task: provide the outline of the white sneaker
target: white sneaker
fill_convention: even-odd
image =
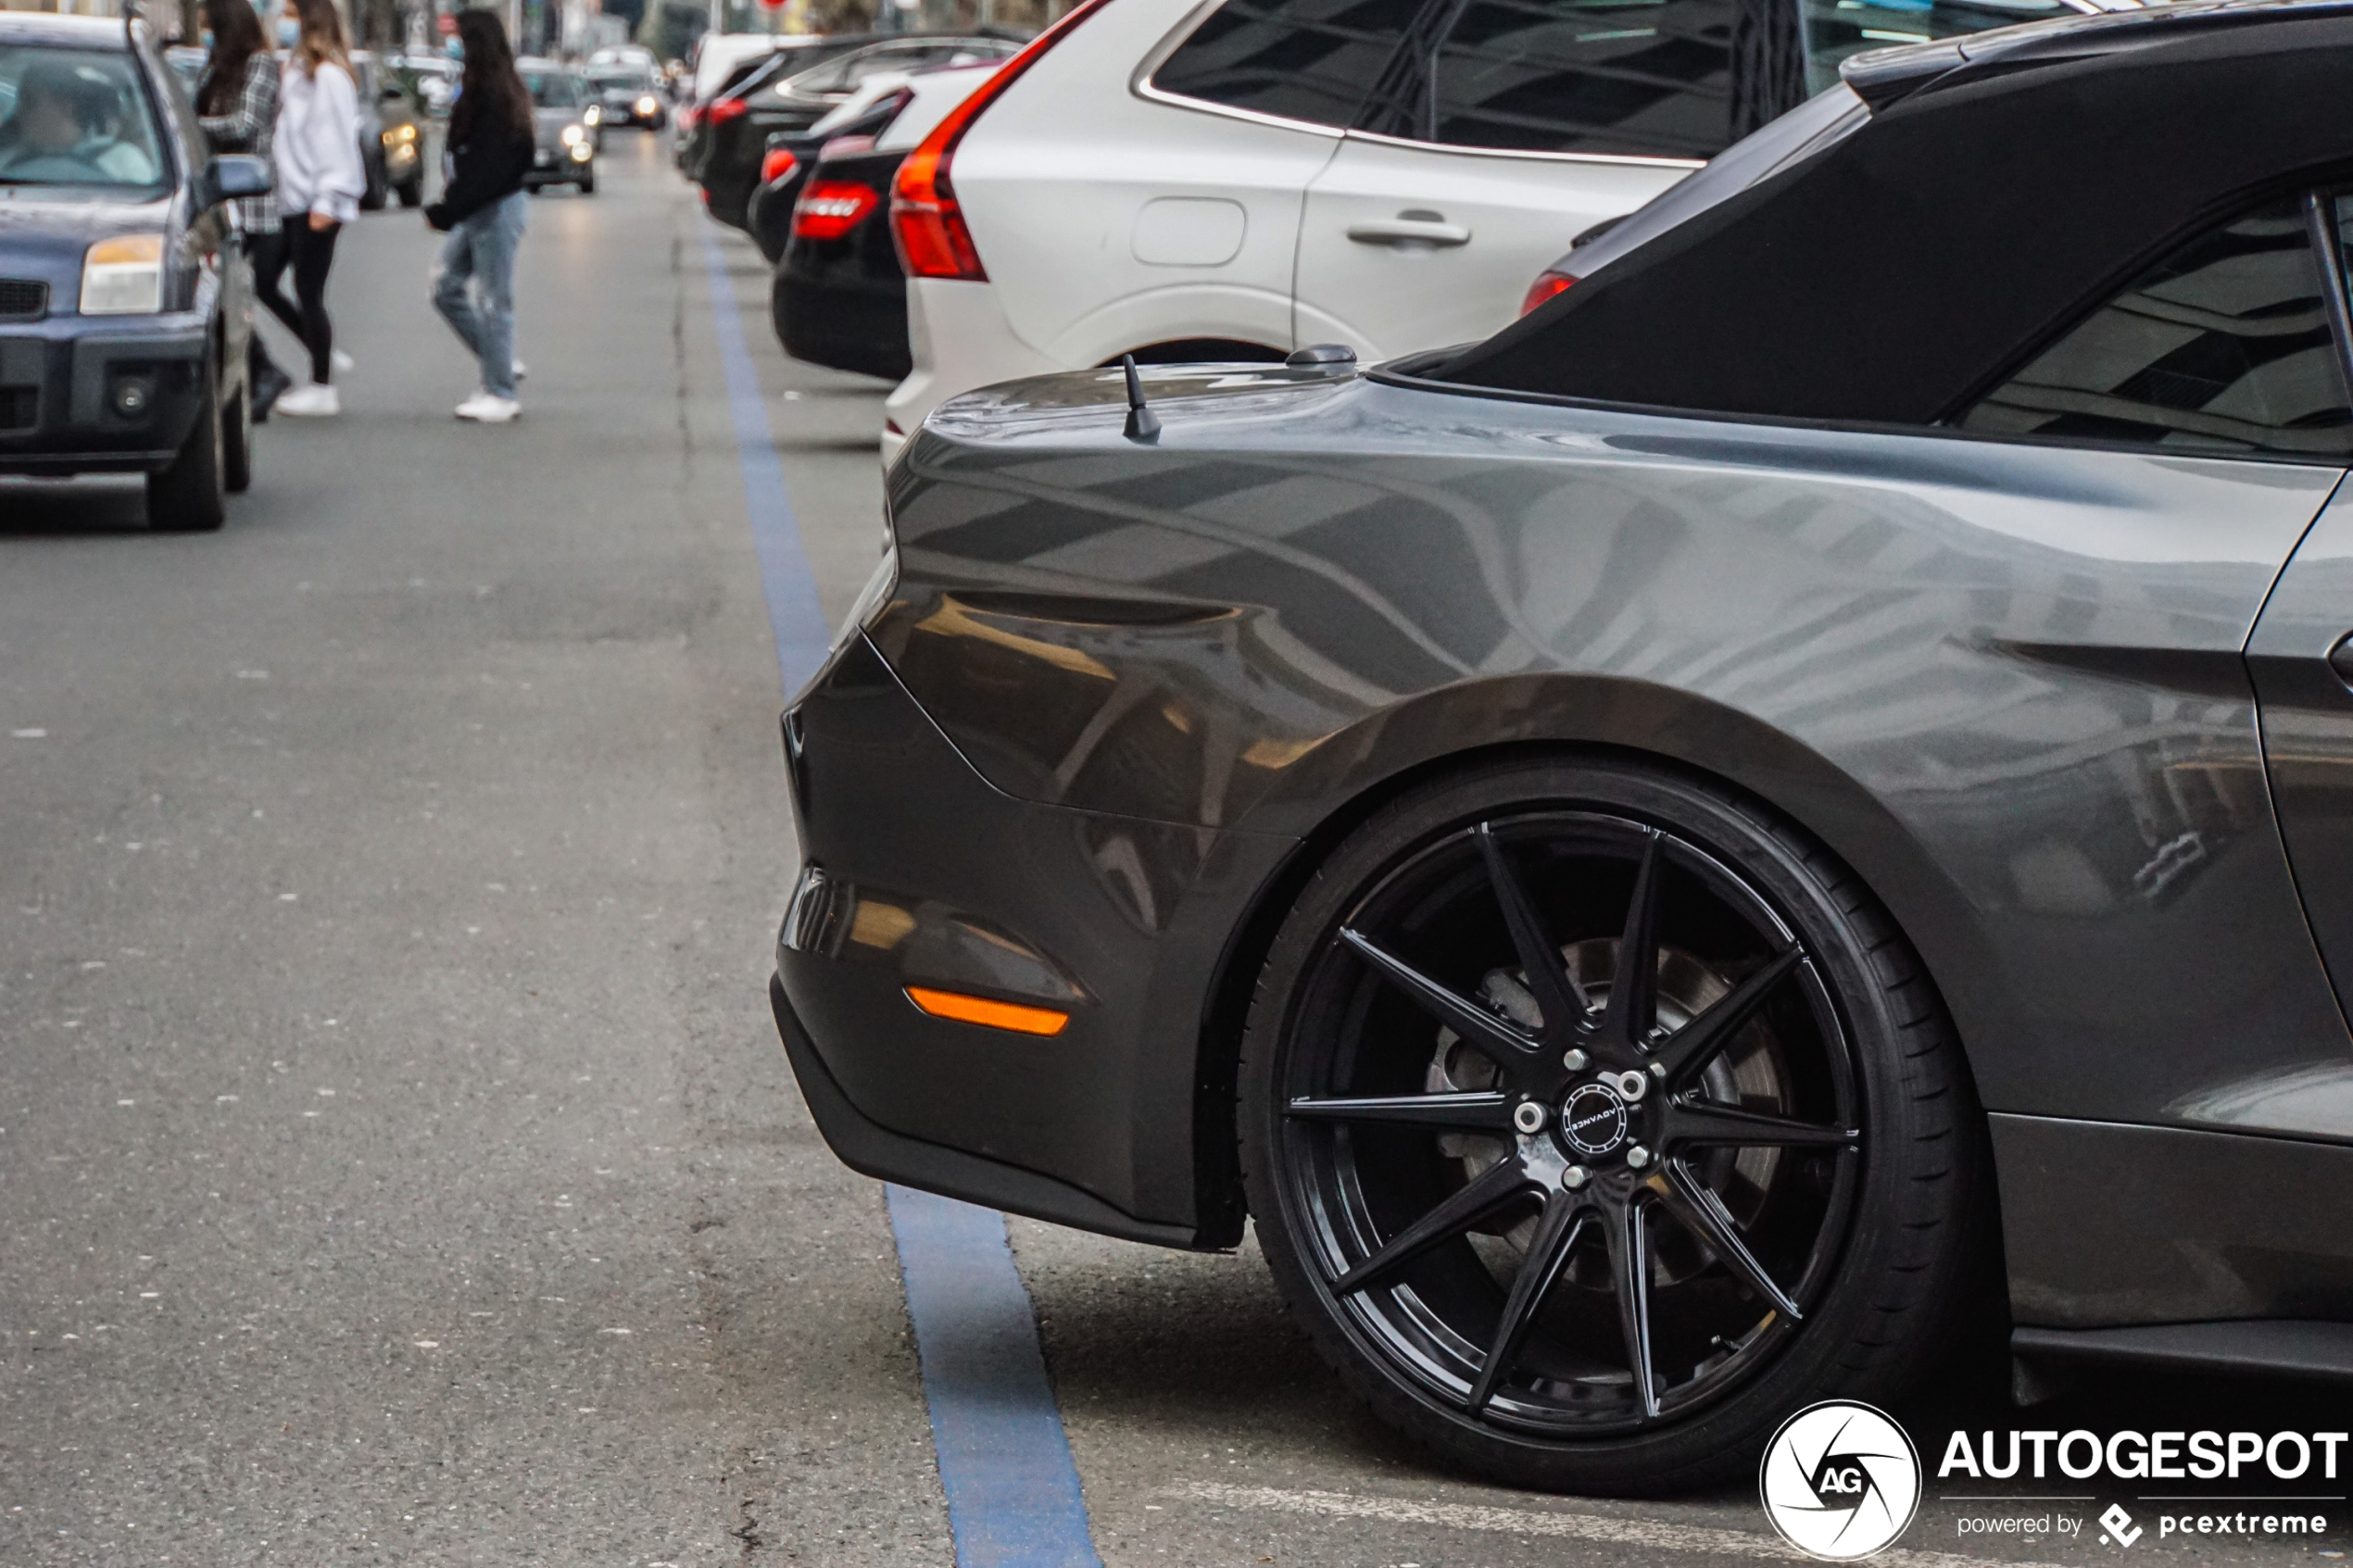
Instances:
[[[519,400],[498,397],[485,392],[479,392],[458,406],[455,410],[456,418],[487,423],[500,423],[511,421],[519,417],[522,411]]]
[[[352,357],[342,349],[337,348],[331,351],[331,367],[336,373],[348,373],[356,369],[356,362]]]
[[[334,385],[308,383],[283,394],[273,406],[273,411],[294,417],[333,417],[340,414],[339,396]]]

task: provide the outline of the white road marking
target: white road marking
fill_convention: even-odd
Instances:
[[[1194,1482],[1168,1488],[1167,1494],[1222,1506],[1269,1509],[1324,1516],[1377,1519],[1389,1523],[1571,1538],[1646,1549],[1742,1556],[1803,1562],[1815,1561],[1776,1537],[1753,1532],[1600,1515],[1446,1503],[1428,1503],[1350,1494]],[[1927,1550],[1893,1549],[1870,1559],[1882,1568],[2059,1568],[2054,1564],[2007,1562]]]

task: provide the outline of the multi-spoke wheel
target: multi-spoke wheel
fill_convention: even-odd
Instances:
[[[1252,1210],[1277,1278],[1327,1356],[1382,1412],[1466,1463],[1516,1481],[1586,1490],[1640,1491],[1690,1485],[1744,1462],[1789,1411],[1830,1393],[1889,1399],[1952,1320],[1978,1148],[1965,1074],[1917,961],[1858,885],[1792,830],[1712,788],[1632,767],[1540,764],[1500,769],[1424,789],[1387,809],[1338,849],[1292,912],[1269,956],[1244,1047],[1241,1133]]]

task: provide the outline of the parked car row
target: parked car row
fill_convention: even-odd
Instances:
[[[1967,37],[2007,9],[1824,10],[1793,38],[1751,51],[1730,6],[1094,1],[963,100],[898,165],[891,202],[914,332],[884,561],[783,724],[799,869],[770,996],[802,1093],[829,1144],[858,1171],[1079,1227],[1177,1248],[1257,1247],[1314,1348],[1379,1417],[1460,1466],[1513,1485],[1632,1496],[1730,1482],[1816,1400],[1900,1401],[1931,1379],[2040,1400],[2087,1365],[2177,1377],[2353,1379],[2344,1219],[2353,1198],[2353,509],[2352,3],[2282,0],[2065,15]],[[1200,343],[1289,362],[1101,369],[1114,350],[1188,352]],[[938,401],[965,384],[1054,365],[1088,367]],[[1822,1465],[1791,1507],[1840,1513]]]
[[[1873,44],[1956,37],[2023,20],[2132,6],[2133,0],[1822,0],[1770,14],[1785,36],[1761,38],[1739,0],[1634,0],[1597,28],[1583,0],[1399,0],[1375,8],[1320,0],[1086,0],[914,141],[888,131],[904,88],[988,39],[829,40],[750,60],[715,92],[679,156],[719,220],[751,231],[778,270],[774,314],[789,350],[843,363],[841,345],[882,330],[874,303],[893,270],[861,226],[887,223],[905,296],[908,369],[885,406],[884,460],[945,397],[1018,376],[1116,362],[1277,361],[1304,343],[1341,342],[1368,361],[1486,336],[1560,282],[1547,270],[1573,242],[1655,198],[1707,159],[1836,80],[1840,60]],[[869,179],[897,146],[889,199],[870,207],[835,190],[812,213],[812,248],[787,259],[799,204],[833,137],[843,181]],[[897,363],[900,332],[849,357],[865,368]],[[820,118],[846,101],[863,107],[856,119]]]

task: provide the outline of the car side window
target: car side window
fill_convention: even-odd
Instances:
[[[2150,270],[2070,330],[1960,417],[1961,428],[1990,434],[2051,437],[2219,454],[2253,453],[2338,460],[2353,456],[2353,402],[2324,306],[2322,275],[2300,200],[2274,205],[2200,236]]]
[[[1453,145],[1510,150],[1710,157],[1735,140],[1735,0],[1467,0],[1436,50],[1430,68],[1431,140]]]
[[[1229,0],[1201,25],[1155,69],[1151,85],[1162,92],[1277,117],[1333,127],[1349,127],[1421,10],[1423,0]]]

